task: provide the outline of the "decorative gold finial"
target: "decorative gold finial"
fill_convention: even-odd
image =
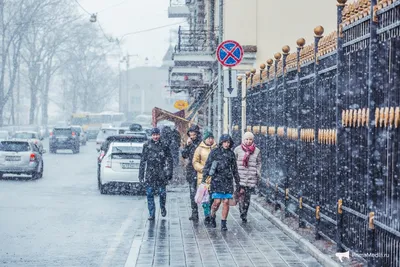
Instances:
[[[243,77],[242,76],[238,76],[238,81],[242,81]]]
[[[280,60],[282,56],[281,53],[277,52],[279,53],[275,53],[274,57],[278,62]]]
[[[322,37],[322,36],[324,32],[324,28],[321,26],[317,26],[314,30],[315,36],[318,37]]]
[[[284,45],[286,46],[283,46],[282,50],[284,54],[286,54],[287,55],[290,51],[290,47],[288,45]]]
[[[246,77],[248,78],[250,76],[250,72],[246,72]]]
[[[257,69],[253,68],[250,70],[251,74],[255,74],[256,72],[256,70]]]
[[[266,68],[266,64],[262,63],[261,65],[260,63],[260,69],[263,70]]]
[[[337,0],[338,4],[344,6],[347,2],[347,0]]]
[[[268,66],[272,66],[273,64],[273,59],[268,59],[267,62]]]
[[[303,38],[299,38],[297,41],[297,43],[298,47],[302,48],[306,44],[306,40]]]

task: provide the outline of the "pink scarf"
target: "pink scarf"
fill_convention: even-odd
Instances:
[[[248,146],[241,144],[241,147],[245,153],[244,157],[242,162],[244,167],[248,168],[248,164],[249,160],[251,154],[253,154],[256,148],[255,144],[253,143],[252,145]]]

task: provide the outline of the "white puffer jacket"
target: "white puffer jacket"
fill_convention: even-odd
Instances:
[[[252,188],[256,186],[261,176],[261,162],[262,162],[260,149],[256,148],[253,154],[251,154],[249,160],[247,168],[243,166],[243,159],[245,155],[245,151],[242,149],[241,145],[237,146],[234,151],[236,157],[239,175],[240,177],[240,186],[252,187]]]

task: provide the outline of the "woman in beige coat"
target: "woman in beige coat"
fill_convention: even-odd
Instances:
[[[213,134],[210,132],[205,132],[203,136],[203,140],[200,144],[195,151],[192,162],[194,168],[197,172],[197,185],[201,184],[203,176],[203,170],[208,157],[212,149],[216,147]],[[210,224],[211,219],[210,216],[210,212],[211,202],[207,203],[203,203],[202,205],[204,212],[205,219],[204,222],[206,225]],[[207,183],[209,186],[210,182],[210,178],[208,178]]]
[[[255,189],[258,184],[261,174],[261,162],[262,162],[260,149],[257,148],[254,143],[254,135],[250,132],[246,132],[243,136],[242,144],[235,148],[234,152],[236,157],[239,175],[240,177],[240,193],[243,197],[240,198],[239,205],[240,215],[243,223],[247,223],[247,214],[250,203],[250,198]]]

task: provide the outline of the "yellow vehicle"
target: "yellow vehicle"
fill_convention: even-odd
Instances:
[[[85,131],[89,128],[96,128],[100,129],[102,127],[117,127],[125,120],[125,116],[123,113],[115,112],[111,112],[107,111],[107,112],[96,113],[82,112],[77,113],[73,113],[71,117],[71,125],[78,125],[82,126],[83,130]]]

